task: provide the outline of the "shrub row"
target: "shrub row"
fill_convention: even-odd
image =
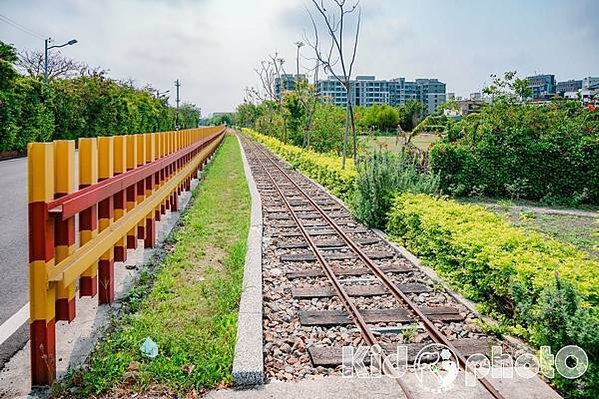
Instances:
[[[189,128],[198,126],[199,110],[194,106],[185,103],[178,111],[169,105],[165,98],[155,98],[150,91],[136,88],[129,83],[121,82],[108,78],[102,73],[94,73],[67,79],[51,78],[46,85],[41,76],[22,76],[16,71],[14,64],[17,60],[15,48],[0,41],[0,152],[7,151],[24,152],[29,142],[90,137],[173,130],[178,115],[180,128]]]
[[[580,380],[555,379],[556,385],[570,397],[599,397],[599,287],[598,264],[570,245],[562,243],[536,232],[529,232],[511,225],[502,217],[487,211],[481,206],[461,204],[444,198],[434,198],[427,195],[406,193],[397,196],[390,214],[387,229],[388,233],[420,257],[428,265],[435,269],[467,297],[482,304],[482,309],[501,321],[508,331],[526,337],[534,346],[551,345],[554,354],[564,345],[578,345],[586,351],[591,362],[589,370]]]
[[[599,204],[599,111],[582,108],[578,101],[544,104],[507,104],[500,102],[484,106],[479,114],[469,115],[450,127],[441,141],[434,145],[430,152],[430,166],[434,172],[440,173],[442,186],[447,193],[460,196],[469,195],[482,195],[494,197],[523,198],[551,203],[562,203],[568,205],[577,205],[581,203]]]
[[[293,167],[309,176],[328,189],[330,192],[344,200],[348,200],[351,196],[353,189],[353,185],[357,174],[352,159],[347,159],[345,169],[342,168],[342,158],[337,156],[321,154],[316,152],[291,145],[285,144],[276,138],[264,135],[250,129],[243,129],[243,132],[263,144],[275,153],[290,163]]]

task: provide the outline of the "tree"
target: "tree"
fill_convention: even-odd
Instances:
[[[11,45],[0,41],[0,89],[6,88],[10,83],[12,81],[16,78],[18,74],[14,67],[15,62],[18,60],[16,49]]]
[[[331,5],[335,12],[329,12],[325,6],[325,0],[311,0],[323,24],[326,37],[324,45],[326,50],[322,50],[320,42],[319,28],[312,14],[308,12],[313,26],[314,38],[308,41],[309,45],[313,48],[316,58],[323,67],[325,71],[331,73],[336,80],[343,84],[346,94],[346,123],[343,144],[343,156],[342,165],[345,169],[347,154],[349,128],[351,127],[353,139],[353,156],[355,162],[357,155],[357,142],[350,83],[357,52],[357,48],[361,21],[361,11],[359,7],[359,1],[348,7],[346,0],[331,0]],[[348,58],[346,52],[345,41],[346,16],[356,14],[355,29],[351,51]],[[340,69],[334,70],[338,63]]]
[[[250,102],[245,102],[238,105],[236,111],[236,122],[239,126],[244,127],[250,127],[254,129],[257,118],[261,115],[261,110],[260,106]]]
[[[280,96],[277,96],[276,89],[276,83],[277,79],[280,79],[282,74],[285,74],[284,66],[285,60],[278,55],[278,51],[268,55],[267,59],[261,60],[259,67],[254,69],[260,80],[260,88],[251,87],[246,89],[246,95],[250,97],[251,101],[257,100],[259,102],[267,100],[277,101],[280,105],[281,101]]]
[[[304,124],[304,120],[306,115],[306,102],[302,95],[302,91],[298,90],[294,90],[283,93],[283,113],[286,124],[286,131],[288,132],[290,140],[293,145],[300,145],[306,141],[302,132]]]
[[[76,76],[85,72],[89,68],[86,64],[64,56],[60,51],[54,51],[48,53],[48,78],[58,78],[56,77],[66,78]],[[30,76],[35,77],[44,75],[44,52],[40,50],[24,50],[19,54],[17,63],[18,67]]]
[[[230,126],[234,124],[234,119],[232,115],[230,114],[220,114],[212,117],[209,122],[210,125],[220,125],[225,124],[228,126]]]
[[[532,95],[532,90],[527,79],[518,78],[517,71],[509,71],[504,73],[502,77],[498,77],[494,74],[490,75],[493,80],[492,84],[483,89],[483,93],[491,96],[493,101],[503,101],[511,104],[520,103],[529,99]]]
[[[424,104],[416,100],[409,100],[403,104],[399,108],[399,115],[400,119],[399,123],[404,131],[412,131],[416,126],[421,119],[423,115],[425,108]]]

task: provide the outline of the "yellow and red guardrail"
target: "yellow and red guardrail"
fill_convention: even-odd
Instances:
[[[98,295],[98,304],[111,304],[114,299],[114,261],[126,262],[128,249],[136,249],[139,239],[143,239],[145,248],[155,247],[156,233],[155,224],[167,210],[177,211],[177,200],[182,190],[189,190],[192,179],[205,164],[221,142],[225,132],[225,126],[218,126],[170,132],[78,139],[78,172],[79,188],[75,190],[75,142],[65,140],[46,143],[32,143],[28,145],[29,249],[31,375],[33,386],[51,384],[56,376],[56,356],[55,321],[73,321],[76,314],[75,298],[77,279],[79,283],[79,297]],[[75,246],[75,218],[78,214],[79,246]]]

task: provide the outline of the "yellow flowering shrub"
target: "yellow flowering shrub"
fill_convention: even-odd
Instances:
[[[567,345],[577,345],[587,353],[590,368],[579,379],[568,379],[556,375],[552,383],[567,399],[599,397],[599,287],[599,264],[571,245],[559,242],[540,233],[525,230],[514,226],[500,216],[485,210],[482,206],[463,204],[444,198],[435,198],[428,195],[404,193],[396,196],[388,218],[387,230],[390,235],[421,257],[424,263],[435,269],[467,297],[479,302],[483,311],[491,314],[500,321],[500,331],[521,335],[536,347],[551,346],[553,353]]]
[[[388,232],[462,289],[468,296],[476,300],[496,299],[504,304],[509,301],[511,286],[516,283],[531,287],[534,292],[538,292],[557,276],[571,283],[586,301],[595,304],[599,301],[599,268],[598,263],[571,245],[560,242],[540,233],[525,230],[514,226],[500,216],[488,211],[482,206],[461,203],[443,198],[435,198],[422,194],[404,194],[397,197],[389,216]]]
[[[351,194],[353,187],[353,183],[357,173],[352,159],[347,158],[345,170],[342,167],[342,158],[338,156],[318,153],[313,151],[284,143],[275,138],[261,134],[251,129],[243,129],[243,133],[261,143],[288,162],[294,167],[327,188],[330,192],[344,200],[348,199]]]

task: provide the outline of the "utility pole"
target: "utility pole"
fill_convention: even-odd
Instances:
[[[47,84],[48,82],[48,44],[50,39],[48,38],[46,39],[45,40],[45,45],[44,64],[44,83]]]
[[[181,85],[178,78],[175,82],[176,92],[176,130],[178,130],[180,129],[179,122],[179,113],[180,93],[180,87]]]
[[[296,90],[299,86],[300,80],[300,58],[299,60],[300,54],[300,48],[304,46],[304,43],[300,41],[293,43],[297,46],[296,61]]]

